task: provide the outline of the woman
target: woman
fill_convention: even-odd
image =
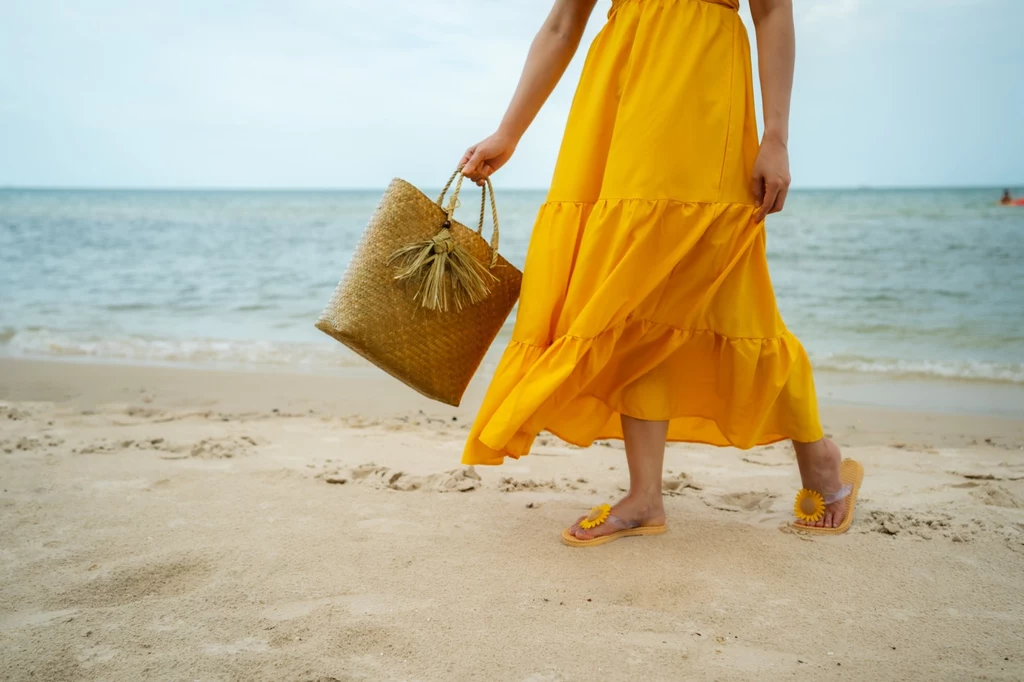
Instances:
[[[758,39],[765,131],[759,145],[754,114],[749,46],[735,0],[613,0],[606,24],[591,47],[572,106],[548,198],[539,212],[527,256],[518,316],[511,341],[500,362],[464,450],[464,464],[495,464],[527,454],[535,436],[543,429],[582,447],[604,438],[624,439],[630,479],[629,493],[614,506],[600,505],[563,532],[563,541],[574,546],[598,544],[627,535],[652,535],[665,531],[661,476],[666,440],[749,447],[791,438],[805,489],[795,508],[805,529],[839,533],[848,527],[860,474],[859,464],[842,461],[838,446],[822,436],[810,364],[798,340],[786,330],[777,310],[766,263],[764,217],[784,209],[789,183],[787,138],[794,55],[793,11],[789,0],[750,0]],[[463,174],[479,184],[502,167],[572,59],[595,0],[558,0],[531,47],[521,80],[498,130],[465,152]]]

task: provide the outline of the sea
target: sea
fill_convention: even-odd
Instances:
[[[179,365],[331,371],[365,363],[312,326],[340,278],[383,191],[119,191],[0,189],[0,356]],[[793,190],[783,213],[768,219],[769,262],[779,306],[788,327],[803,341],[817,370],[1024,384],[1024,208],[997,205],[1001,189]],[[521,267],[543,190],[498,192],[503,256]],[[485,363],[494,364],[502,346],[500,338]],[[465,222],[474,220],[472,207],[466,206]],[[507,339],[514,314],[501,335]]]

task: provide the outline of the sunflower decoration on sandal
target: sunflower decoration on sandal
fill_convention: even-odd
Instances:
[[[791,527],[803,533],[830,534],[834,535],[846,532],[851,526],[859,492],[864,477],[864,470],[861,464],[855,460],[845,459],[840,464],[840,479],[842,486],[838,491],[826,494],[805,488],[797,492],[793,508],[794,514],[801,523],[790,524]],[[825,518],[827,506],[845,499],[847,502],[843,518],[833,518],[834,525],[826,527],[812,525]]]
[[[586,547],[604,544],[624,537],[633,536],[656,535],[664,533],[666,529],[665,524],[655,525],[644,525],[639,522],[628,522],[611,513],[612,507],[606,503],[592,507],[588,515],[579,521],[579,527],[588,531],[606,524],[610,527],[605,529],[601,535],[588,539],[580,539],[575,536],[574,527],[564,529],[562,533],[562,542],[573,547]]]
[[[592,508],[586,518],[580,521],[580,527],[587,530],[594,528],[604,523],[609,517],[611,509],[610,505],[606,504],[601,504]]]
[[[794,515],[800,520],[806,523],[813,523],[819,521],[824,517],[826,504],[823,496],[816,491],[804,488],[797,493],[794,503]]]

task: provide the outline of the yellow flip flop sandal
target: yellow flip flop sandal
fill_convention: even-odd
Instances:
[[[570,528],[564,529],[561,536],[563,543],[573,547],[589,547],[608,543],[623,537],[636,536],[656,535],[665,533],[667,529],[666,525],[651,526],[633,525],[610,513],[611,505],[603,504],[592,508],[587,517],[580,522],[581,527],[588,530],[604,525],[611,525],[621,528],[613,533],[587,540],[579,540],[570,532]]]
[[[826,505],[848,497],[846,515],[839,526],[832,528],[808,526],[793,523],[789,526],[795,530],[807,533],[833,535],[845,533],[851,525],[858,496],[864,473],[862,465],[854,460],[846,459],[841,462],[840,478],[843,485],[838,492],[824,496],[817,491],[802,489],[798,492],[794,504],[794,513],[798,519],[807,522],[816,522],[824,517]]]

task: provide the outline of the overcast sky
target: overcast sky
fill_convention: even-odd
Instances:
[[[551,0],[320,0],[266,1],[0,0],[0,185],[120,187],[382,187],[395,175],[429,187],[439,185],[467,145],[491,132],[508,103],[529,44]],[[807,187],[970,185],[1024,186],[1024,0],[796,0],[798,59],[790,146],[795,186]],[[567,112],[586,48],[583,44],[567,75],[497,181],[504,187],[547,187]],[[610,1],[601,1],[590,22],[586,42],[599,30]]]

